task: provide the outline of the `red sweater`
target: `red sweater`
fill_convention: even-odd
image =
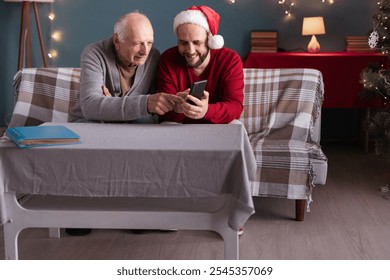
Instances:
[[[209,92],[209,103],[208,110],[203,119],[196,120],[185,117],[184,114],[179,114],[172,111],[165,115],[160,117],[160,121],[172,121],[184,123],[228,123],[235,119],[240,118],[243,108],[243,90],[244,86],[243,73],[243,65],[241,59],[237,53],[232,50],[225,48],[214,50],[210,50],[210,62],[202,74],[198,77],[192,70],[192,68],[187,67],[185,58],[179,54],[177,46],[165,51],[161,56],[158,70],[157,79],[158,92],[163,92],[173,94],[189,89],[193,82],[201,80],[208,80],[205,90]]]

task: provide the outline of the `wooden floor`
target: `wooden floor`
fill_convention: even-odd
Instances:
[[[326,186],[315,186],[311,212],[306,214],[304,222],[295,222],[294,217],[294,201],[265,198],[254,198],[256,212],[246,224],[244,234],[240,239],[240,259],[248,259],[288,260],[293,259],[301,260],[312,259],[318,260],[329,259],[336,260],[371,259],[379,260],[390,259],[390,193],[386,194],[380,192],[379,187],[390,182],[390,164],[380,160],[372,153],[366,154],[354,144],[323,144],[324,150],[329,159],[329,172]],[[64,232],[61,239],[49,239],[46,229],[25,229],[19,237],[19,259],[141,259],[223,259],[223,241],[216,233],[204,231],[186,231],[166,232],[152,231],[142,234],[137,234],[123,230],[93,230],[91,235],[80,237],[67,236]],[[4,259],[4,245],[0,242],[0,257]],[[3,240],[3,233],[0,229],[0,239]]]

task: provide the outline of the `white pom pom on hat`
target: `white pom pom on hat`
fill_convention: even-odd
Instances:
[[[214,10],[207,6],[192,6],[186,10],[179,13],[174,19],[173,29],[176,34],[178,26],[187,23],[192,23],[200,26],[204,28],[208,33],[208,46],[212,49],[218,49],[222,48],[224,44],[224,40],[222,36],[217,34],[219,25],[220,16]]]

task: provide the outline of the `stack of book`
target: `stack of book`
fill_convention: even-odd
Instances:
[[[373,50],[369,47],[368,42],[368,37],[366,36],[346,36],[346,51],[349,52],[372,52]]]
[[[277,52],[277,45],[278,33],[279,32],[275,31],[274,31],[253,30],[252,32],[251,30],[251,36],[250,40],[251,52],[257,52],[272,53]]]
[[[65,126],[60,125],[58,126],[35,126],[15,127],[11,127],[6,129],[6,136],[12,141],[20,148],[27,148],[40,146],[61,145],[72,144],[77,143],[81,143],[80,136]]]

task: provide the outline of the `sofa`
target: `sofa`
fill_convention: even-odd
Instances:
[[[240,120],[245,126],[256,160],[257,165],[256,180],[251,182],[251,189],[253,196],[282,198],[296,200],[295,220],[303,221],[305,212],[309,211],[314,186],[326,184],[327,168],[327,159],[321,149],[320,143],[321,121],[321,108],[324,91],[323,79],[320,71],[313,69],[244,69],[245,86],[244,91],[244,109]],[[26,68],[19,71],[14,77],[15,99],[15,107],[8,127],[38,125],[44,122],[68,122],[70,118],[69,114],[70,110],[77,100],[79,86],[80,68]]]

